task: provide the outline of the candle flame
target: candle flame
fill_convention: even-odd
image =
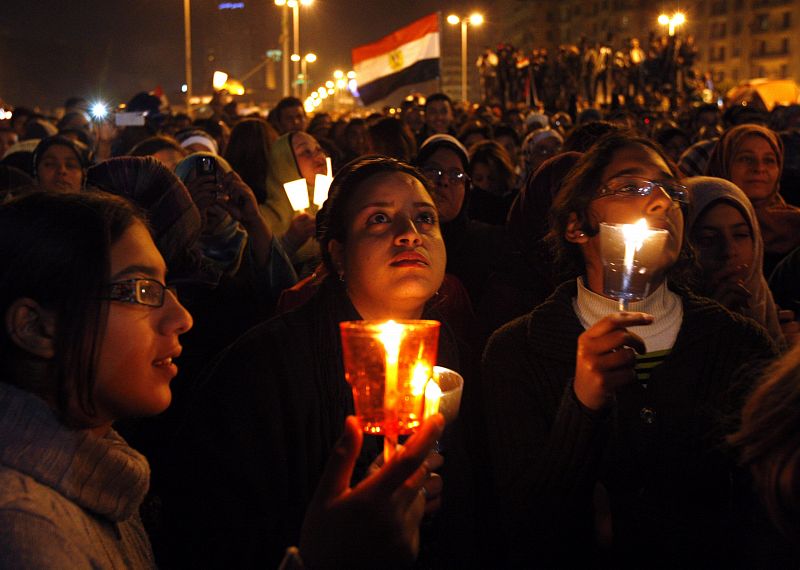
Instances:
[[[436,382],[430,380],[425,389],[425,402],[423,418],[427,418],[437,413],[438,413],[439,405],[442,394],[442,391]]]
[[[384,346],[386,353],[387,361],[396,365],[399,357],[399,349],[403,334],[403,327],[394,321],[390,320],[380,326],[380,332],[378,337]]]
[[[621,227],[625,242],[625,247],[624,264],[627,269],[632,269],[633,265],[635,252],[640,250],[650,233],[646,220],[642,218],[634,224],[623,224]]]
[[[411,382],[411,388],[412,396],[418,397],[423,395],[424,392],[427,395],[426,383],[427,384],[430,376],[428,367],[422,362],[418,361],[413,368]]]

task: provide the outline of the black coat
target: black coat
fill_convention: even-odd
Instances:
[[[606,490],[613,527],[612,566],[624,566],[714,567],[731,558],[736,559],[737,481],[740,474],[730,455],[723,450],[724,418],[737,412],[744,387],[756,377],[755,362],[774,358],[776,349],[761,327],[709,300],[682,292],[684,318],[674,346],[664,362],[654,369],[646,388],[636,383],[620,389],[612,409],[599,413],[584,407],[575,396],[573,385],[578,337],[584,330],[572,308],[577,286],[574,281],[562,284],[548,300],[528,314],[504,326],[491,337],[483,359],[483,392],[498,523],[504,531],[504,545],[513,566],[568,566],[597,561],[594,538],[598,483]]]
[[[166,534],[174,538],[171,549],[182,567],[275,568],[287,547],[298,543],[304,512],[311,499],[330,452],[342,432],[346,416],[354,412],[351,389],[344,378],[338,322],[361,319],[340,284],[330,277],[308,303],[292,312],[274,318],[250,330],[219,356],[196,396],[174,447],[169,489],[163,499],[167,525]],[[457,350],[451,332],[443,325],[440,340],[438,364],[457,369]],[[366,437],[359,468],[363,471],[381,450],[378,438]]]

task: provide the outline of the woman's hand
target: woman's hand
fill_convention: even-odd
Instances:
[[[430,472],[422,486],[421,491],[426,500],[425,507],[425,515],[433,514],[441,508],[441,495],[443,488],[443,482],[442,478],[436,471],[440,469],[444,463],[444,458],[438,451],[431,451],[425,461],[425,465]],[[373,475],[384,466],[384,457],[382,453],[369,465],[368,474]]]
[[[627,327],[648,325],[653,322],[653,317],[645,313],[619,312],[605,317],[581,334],[578,341],[574,386],[575,394],[583,405],[592,410],[599,410],[610,404],[617,389],[634,381],[635,377],[634,367],[636,351],[641,354],[645,353],[645,345],[641,338],[627,330]]]
[[[186,182],[186,186],[191,196],[201,215],[203,226],[206,222],[206,213],[207,209],[218,202],[221,188],[217,181],[216,176],[212,174],[197,176]]]
[[[257,200],[252,190],[235,171],[230,171],[222,176],[220,180],[219,189],[216,199],[231,216],[235,220],[241,222],[248,232],[253,225],[258,223],[261,218]]]
[[[444,430],[444,419],[440,414],[426,420],[417,433],[406,442],[385,466],[380,468],[351,489],[349,483],[361,446],[363,434],[355,417],[347,417],[344,433],[332,453],[305,517],[300,546],[300,553],[307,568],[378,567],[410,565],[417,555],[419,547],[419,525],[425,511],[425,499],[420,489],[431,479],[427,457]]]
[[[748,265],[741,265],[734,268],[727,269],[723,269],[711,275],[709,279],[709,283],[712,292],[710,297],[732,311],[736,311],[746,306],[752,295],[750,291],[745,287],[744,282],[748,269]]]
[[[314,236],[316,228],[316,222],[314,217],[305,212],[303,212],[294,217],[285,235],[285,240],[290,248],[295,251],[301,247],[307,240]]]

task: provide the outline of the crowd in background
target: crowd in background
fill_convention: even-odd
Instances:
[[[400,106],[363,116],[318,112],[308,117],[300,99],[285,97],[267,114],[240,115],[236,103],[216,96],[202,118],[172,112],[154,95],[142,92],[127,102],[125,112],[142,114],[142,125],[122,126],[91,116],[87,100],[70,97],[58,119],[18,105],[0,127],[0,303],[5,314],[0,385],[0,567],[85,562],[96,567],[175,567],[332,566],[500,567],[639,565],[645,556],[656,565],[794,567],[800,555],[800,192],[800,105],[778,106],[768,112],[756,105],[659,107],[657,98],[672,95],[650,81],[671,64],[672,90],[690,85],[691,47],[651,43],[646,55],[635,41],[621,59],[604,46],[565,48],[555,62],[537,53],[526,77],[511,78],[513,47],[485,54],[485,104],[454,103],[446,94],[410,94]],[[460,418],[443,432],[440,417],[429,421],[394,463],[381,465],[377,437],[360,435],[342,367],[338,322],[363,318],[430,318],[443,322],[438,363],[461,372],[466,382]],[[632,222],[640,216],[671,232],[651,295],[623,313],[603,294],[597,230],[599,222]],[[154,372],[136,368],[146,358],[173,382],[153,397],[132,386]],[[283,185],[305,179],[310,207],[296,212]],[[317,176],[327,174],[328,157],[335,176],[325,205],[312,203]],[[162,340],[153,354],[138,357],[135,346],[152,336]],[[606,104],[577,111],[576,96],[591,104],[599,91]],[[111,390],[94,378],[117,378]]]

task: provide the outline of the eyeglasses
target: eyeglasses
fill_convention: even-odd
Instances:
[[[108,296],[100,298],[103,300],[110,300],[136,304],[152,307],[162,307],[164,303],[165,291],[169,290],[173,295],[177,296],[174,287],[168,287],[158,281],[151,279],[136,278],[112,283],[108,284],[109,292]]]
[[[443,170],[432,167],[426,167],[421,169],[423,174],[434,184],[438,184],[442,177],[446,176],[449,182],[454,184],[458,183],[462,184],[466,183],[470,180],[467,174],[458,168],[450,168]]]
[[[626,197],[649,196],[656,189],[660,189],[666,192],[673,202],[685,205],[689,202],[688,192],[687,187],[672,181],[653,181],[636,177],[620,176],[610,180],[604,185],[600,187],[597,198],[618,195]]]

